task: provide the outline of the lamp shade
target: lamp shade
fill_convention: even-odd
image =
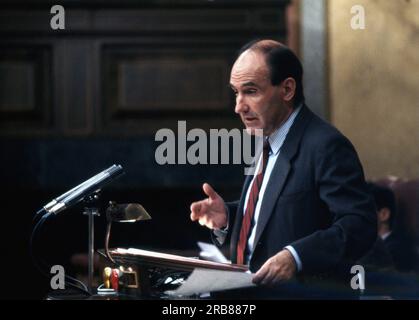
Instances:
[[[122,204],[117,204],[114,202],[110,202],[110,204],[106,211],[107,221],[124,222],[133,222],[141,220],[148,220],[152,218],[143,207],[142,205],[136,203]]]

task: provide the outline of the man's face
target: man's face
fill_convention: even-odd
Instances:
[[[282,85],[274,86],[271,83],[269,71],[263,55],[257,52],[246,50],[236,61],[231,72],[230,85],[236,96],[236,101],[235,112],[240,115],[241,119],[246,127],[248,133],[253,134],[255,129],[263,129],[263,135],[269,135],[275,131],[288,117],[292,110],[291,108],[286,106],[283,99],[284,93]]]

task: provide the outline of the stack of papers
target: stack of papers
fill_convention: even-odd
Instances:
[[[252,282],[253,275],[248,272],[227,271],[221,270],[213,270],[196,268],[184,283],[180,287],[175,290],[166,292],[166,294],[174,296],[188,296],[211,292],[249,287],[256,286]]]
[[[191,275],[188,278],[180,287],[175,290],[166,292],[166,294],[174,296],[186,296],[197,295],[205,293],[219,291],[242,288],[255,286],[252,282],[252,275],[250,272],[230,271],[195,268]],[[230,262],[215,245],[207,243],[199,242],[197,243],[201,250],[200,257],[203,259],[221,263],[230,263]]]

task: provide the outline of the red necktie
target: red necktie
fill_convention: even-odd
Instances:
[[[237,247],[237,264],[244,264],[244,254],[247,246],[247,242],[251,227],[253,217],[256,206],[258,199],[260,188],[262,184],[263,178],[267,163],[270,147],[268,140],[267,139],[264,141],[263,152],[263,156],[262,169],[256,176],[253,181],[249,195],[248,201],[245,213],[243,219],[241,228],[240,235]]]

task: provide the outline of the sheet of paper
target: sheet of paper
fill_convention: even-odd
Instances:
[[[200,255],[202,258],[208,260],[216,262],[225,263],[230,263],[230,262],[223,254],[219,249],[218,247],[212,244],[201,242],[197,243],[201,250]]]
[[[180,287],[173,291],[166,292],[167,294],[175,296],[190,296],[196,294],[225,290],[242,288],[255,286],[252,282],[252,273],[231,271],[215,270],[196,268],[184,283]]]

